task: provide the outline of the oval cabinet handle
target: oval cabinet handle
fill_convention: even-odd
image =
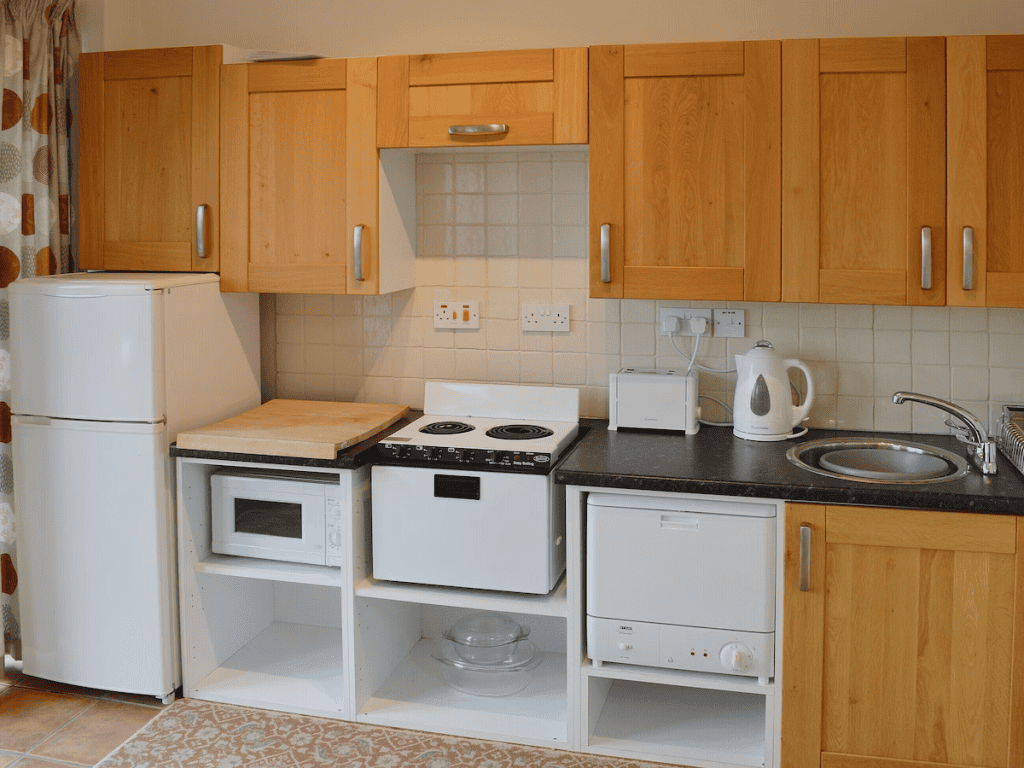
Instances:
[[[354,227],[353,244],[353,265],[354,279],[360,281],[364,281],[363,266],[363,235],[364,225],[357,225]]]
[[[453,125],[448,128],[449,135],[456,136],[489,136],[504,135],[508,133],[508,126],[505,124],[483,124],[479,125]]]
[[[921,230],[921,288],[929,291],[932,287],[932,243],[931,228],[925,225]]]
[[[800,526],[799,570],[799,591],[806,592],[810,590],[810,569],[811,547],[811,526],[805,523]]]
[[[601,270],[601,281],[604,283],[610,283],[610,224],[603,224],[600,229],[600,248]]]
[[[974,287],[974,241],[973,228],[968,226],[963,228],[963,291],[972,290]]]
[[[199,204],[196,210],[195,243],[197,258],[202,259],[207,258],[206,245],[206,217],[209,206],[205,204]]]

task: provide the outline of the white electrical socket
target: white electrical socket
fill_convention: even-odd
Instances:
[[[521,308],[521,327],[523,331],[570,332],[570,305],[523,304]]]
[[[714,317],[714,336],[719,337],[724,337],[741,338],[745,336],[745,310],[739,309],[713,309]]]
[[[707,321],[705,330],[700,336],[712,336],[712,310],[670,307],[663,307],[658,309],[658,331],[659,335],[697,336],[690,328],[689,318],[703,318]],[[673,317],[678,319],[678,326],[672,334],[667,330],[666,320]],[[669,325],[673,322],[668,320]]]
[[[458,301],[444,302],[434,301],[434,329],[480,329],[479,306],[479,301]]]

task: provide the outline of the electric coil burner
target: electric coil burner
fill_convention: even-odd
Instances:
[[[426,382],[424,416],[378,442],[379,460],[372,468],[373,578],[411,583],[546,595],[555,585],[565,569],[565,522],[564,495],[557,492],[550,469],[578,435],[578,390],[567,388]]]
[[[466,384],[427,382],[424,416],[380,441],[378,448],[383,464],[453,466],[546,474],[578,432],[578,391],[574,389],[504,385]]]

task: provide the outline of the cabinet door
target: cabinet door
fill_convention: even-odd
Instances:
[[[219,270],[218,221],[218,157],[219,83],[222,55],[220,46],[87,53],[80,56],[80,269],[213,272]]]
[[[941,305],[945,304],[945,63],[943,38],[793,40],[783,42],[783,301],[835,303]]]
[[[379,59],[380,79],[377,138],[379,147],[433,147],[444,146],[586,144],[587,138],[587,48],[567,48],[386,57]]]
[[[319,60],[312,62],[225,65],[222,81],[222,169],[223,249],[222,290],[276,293],[346,293],[346,60]]]
[[[947,39],[947,76],[949,96],[948,154],[948,230],[948,304],[959,306],[987,306],[1024,307],[1024,253],[1020,250],[1024,234],[1024,136],[1024,36],[954,37]]]
[[[781,124],[780,43],[774,41],[593,47],[590,56],[591,297],[775,301],[780,299],[780,206]]]
[[[1022,723],[1019,676],[1021,613],[1014,600],[1020,589],[1022,559],[1017,518],[960,513],[790,504],[787,508],[785,564],[782,765],[842,768],[937,766],[1021,766]],[[800,528],[810,529],[810,566],[806,592],[800,590]]]

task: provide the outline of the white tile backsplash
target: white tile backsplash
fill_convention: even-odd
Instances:
[[[541,150],[492,154],[427,153],[417,157],[418,251],[415,289],[381,297],[277,295],[268,310],[277,350],[272,359],[276,397],[396,402],[422,407],[424,380],[466,380],[579,387],[583,416],[608,417],[608,375],[627,365],[683,368],[687,362],[657,330],[658,306],[730,307],[746,310],[744,339],[702,339],[699,360],[709,367],[724,368],[760,338],[767,338],[784,356],[804,359],[812,369],[818,394],[808,424],[816,427],[870,430],[946,432],[945,414],[926,406],[892,404],[892,393],[902,388],[958,401],[992,426],[1002,403],[1024,402],[1024,310],[967,308],[589,299],[588,177],[585,151],[554,152]],[[523,333],[519,319],[523,303],[568,303],[572,316],[568,333]],[[480,330],[434,330],[432,315],[434,300],[479,300]],[[730,404],[734,374],[701,372],[701,391]],[[719,419],[729,416],[720,406],[706,400],[705,409]],[[677,338],[680,353],[689,355],[692,338]]]

